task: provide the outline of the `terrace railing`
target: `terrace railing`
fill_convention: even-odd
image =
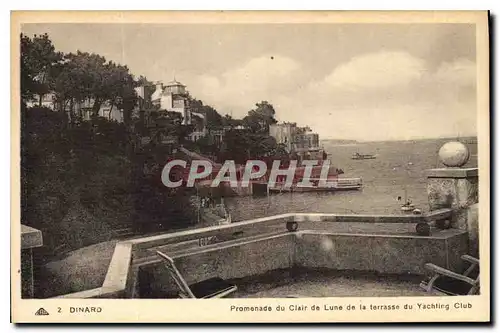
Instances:
[[[150,255],[151,249],[169,245],[192,241],[198,242],[199,239],[216,236],[222,242],[236,241],[240,239],[250,239],[258,236],[262,229],[266,229],[267,233],[263,235],[268,236],[273,233],[278,234],[298,231],[302,224],[307,230],[311,230],[309,222],[327,222],[331,223],[342,222],[371,223],[401,223],[416,224],[416,233],[420,236],[429,236],[433,226],[439,229],[449,228],[449,222],[453,215],[453,209],[441,209],[420,215],[363,215],[351,214],[291,213],[256,219],[248,221],[238,222],[227,225],[209,227],[159,235],[125,241],[117,244],[102,287],[71,294],[63,295],[57,298],[91,298],[124,297],[130,280],[131,268],[136,260],[143,260]]]

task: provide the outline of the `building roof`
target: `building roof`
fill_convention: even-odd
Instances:
[[[174,78],[174,80],[167,83],[166,85],[167,87],[172,86],[181,86],[185,87],[186,86],[176,80]]]

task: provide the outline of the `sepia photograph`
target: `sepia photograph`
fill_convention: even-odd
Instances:
[[[489,108],[488,11],[478,12],[292,13],[224,12],[191,13],[89,12],[12,12],[12,193],[17,199],[12,202],[12,277],[13,317],[26,322],[108,321],[113,322],[244,322],[255,316],[256,322],[373,321],[489,321],[489,262]],[[120,311],[110,302],[120,299]]]

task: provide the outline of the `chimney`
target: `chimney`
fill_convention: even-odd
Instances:
[[[160,90],[159,89],[163,90],[163,85],[161,81],[157,81],[155,84],[156,88],[156,90]]]

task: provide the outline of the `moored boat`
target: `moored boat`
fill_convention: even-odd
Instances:
[[[405,212],[409,212],[420,211],[420,210],[415,208],[415,206],[409,198],[407,192],[406,188],[405,191],[404,203],[405,204],[401,205],[401,211]],[[398,197],[398,200],[401,200],[401,197]],[[418,212],[417,213],[418,215]]]
[[[354,153],[351,158],[351,159],[356,160],[376,159],[376,155],[370,154],[366,154]]]
[[[270,193],[287,193],[292,192],[296,193],[311,192],[332,192],[336,190],[332,187],[322,187],[316,186],[304,187],[300,187],[295,185],[291,186],[287,186],[284,184],[277,184],[277,185],[268,189]]]
[[[405,204],[401,206],[401,211],[405,212],[409,212],[414,210],[415,208],[413,204]]]
[[[362,188],[362,178],[336,178],[334,179],[329,179],[326,184],[322,184],[320,179],[311,179],[311,186],[298,186],[298,184],[287,185],[286,183],[278,183],[274,186],[268,188],[270,193],[303,192],[329,192],[349,190],[358,190]]]

